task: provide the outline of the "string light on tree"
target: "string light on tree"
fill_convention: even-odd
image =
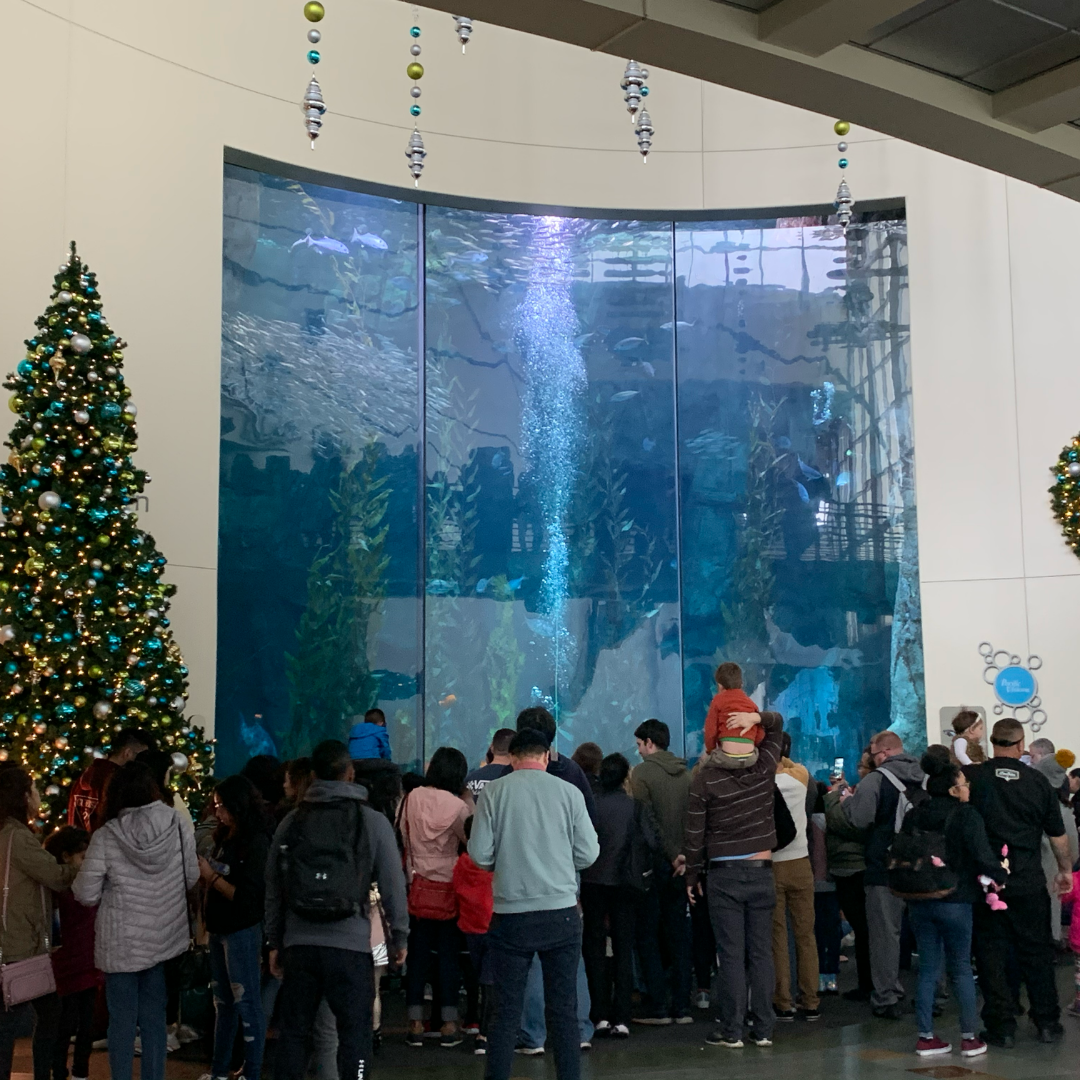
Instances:
[[[1058,460],[1051,470],[1056,480],[1050,490],[1053,513],[1060,525],[1067,543],[1080,558],[1080,435],[1077,435],[1061,452]]]
[[[854,201],[843,170],[849,168],[849,160],[847,156],[848,144],[844,140],[850,131],[850,123],[839,119],[834,125],[834,132],[841,140],[837,145],[837,149],[841,156],[838,162],[838,166],[841,170],[841,176],[834,204],[837,211],[836,217],[845,234],[853,216]]]
[[[418,58],[422,51],[419,41],[421,34],[418,9],[413,7],[414,22],[409,32],[412,39],[410,50],[412,58],[406,69],[406,74],[413,83],[410,92],[413,101],[409,110],[414,120],[414,127],[405,154],[409,163],[409,170],[417,187],[423,170],[426,153],[422,137],[419,132],[417,119],[422,112],[419,100],[422,92],[419,83],[424,74],[424,69]]]
[[[461,44],[463,54],[465,53],[467,45],[471,38],[473,31],[473,23],[471,18],[454,15],[453,18],[458,39]]]
[[[311,149],[315,150],[315,142],[320,133],[326,108],[320,85],[316,77],[312,75],[300,107],[304,115],[305,128],[311,143]],[[304,18],[312,25],[307,32],[307,40],[310,47],[307,52],[307,59],[310,65],[317,65],[321,60],[321,51],[316,47],[321,43],[322,33],[314,24],[321,22],[325,15],[325,8],[319,0],[308,0],[303,9]]]
[[[84,265],[72,244],[69,257],[56,276],[51,301],[16,369],[5,381],[16,420],[7,442],[11,454],[0,470],[0,756],[25,766],[44,789],[43,819],[57,819],[66,812],[65,788],[81,773],[91,754],[123,726],[148,727],[170,751],[182,753],[192,762],[186,788],[211,770],[213,749],[201,731],[185,722],[187,670],[169,627],[168,599],[176,589],[161,580],[165,564],[150,535],[139,528],[133,506],[149,478],[131,462],[136,447],[135,410],[122,372],[125,343],[112,332],[105,318],[95,275]]]

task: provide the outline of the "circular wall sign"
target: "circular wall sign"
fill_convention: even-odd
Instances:
[[[1035,677],[1029,669],[1019,666],[1008,666],[999,671],[994,680],[994,687],[996,695],[1003,704],[1013,707],[1026,706],[1037,694],[1037,685]]]

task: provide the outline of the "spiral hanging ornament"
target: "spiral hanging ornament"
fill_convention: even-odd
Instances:
[[[652,138],[654,131],[648,110],[643,105],[638,112],[635,129],[639,150],[642,156],[643,163],[647,163],[647,159],[652,143]]]
[[[421,113],[421,107],[418,100],[421,96],[421,88],[419,83],[424,74],[424,69],[418,58],[422,51],[418,40],[422,34],[419,24],[419,11],[414,6],[413,11],[414,24],[409,31],[412,41],[410,52],[412,59],[406,68],[406,74],[413,84],[410,90],[412,101],[409,111],[414,120],[414,127],[405,154],[409,163],[409,170],[414,180],[415,186],[419,187],[419,179],[424,167],[424,160],[426,153],[422,137],[416,125],[416,119]]]
[[[318,80],[312,75],[300,106],[304,119],[305,128],[313,151],[323,123],[322,118],[327,109]],[[317,65],[321,60],[321,53],[316,47],[321,41],[322,33],[314,24],[321,22],[325,15],[325,8],[319,0],[308,0],[303,7],[303,13],[306,20],[312,24],[306,35],[309,46],[306,57],[310,65]]]
[[[453,18],[455,24],[457,36],[462,48],[462,53],[465,53],[467,44],[471,38],[473,31],[473,23],[471,18],[454,15]]]
[[[642,67],[635,60],[629,60],[626,67],[621,84],[627,109],[630,115],[631,122],[634,122],[636,115],[642,104],[642,99],[649,94],[648,88],[645,84],[649,76],[648,70]]]
[[[845,234],[853,216],[854,201],[845,176],[841,171],[841,177],[834,204],[837,212],[836,217]],[[839,120],[834,125],[834,133],[842,139],[837,145],[837,149],[841,156],[838,162],[838,167],[842,170],[846,170],[850,164],[847,157],[848,145],[844,139],[850,131],[850,125],[847,121]]]

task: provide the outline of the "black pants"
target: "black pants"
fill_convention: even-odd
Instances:
[[[1055,980],[1055,957],[1051,926],[1051,900],[1045,887],[1036,892],[1016,894],[1006,891],[1008,910],[994,912],[984,903],[974,904],[973,942],[978,968],[979,985],[984,999],[982,1018],[987,1031],[994,1035],[1013,1035],[1016,1029],[1015,996],[1009,985],[1008,970],[1010,955],[1014,953],[1028,993],[1030,1018],[1038,1027],[1060,1021],[1060,1007]]]
[[[57,1025],[59,1017],[59,997],[54,993],[13,1007],[9,1010],[0,1005],[0,1080],[10,1080],[16,1032],[31,1011],[36,1015],[32,1045],[34,1080],[49,1080],[57,1037]]]
[[[819,959],[818,966],[819,974],[835,976],[839,971],[839,959],[840,945],[842,938],[840,916],[840,906],[837,892],[815,892],[815,922],[814,927]]]
[[[869,932],[866,913],[865,880],[865,872],[859,872],[851,876],[835,877],[838,900],[844,916],[852,928],[855,940],[855,952],[858,982],[858,989],[869,996],[873,990],[873,983],[870,963]]]
[[[577,970],[582,951],[581,921],[575,907],[566,909],[495,915],[487,936],[496,1001],[486,1060],[485,1077],[489,1080],[509,1080],[523,1011],[526,983],[533,956],[538,954],[542,970],[548,1039],[552,1046],[558,1080],[580,1080],[580,1044],[577,1014]]]
[[[374,988],[374,970],[371,954],[322,946],[295,945],[284,949],[284,977],[279,996],[279,1036],[276,1074],[279,1080],[304,1080],[311,1049],[314,1018],[324,996],[336,1021],[338,1039],[338,1075],[345,1080],[366,1080],[371,1066]]]
[[[582,883],[581,892],[583,919],[583,954],[591,1002],[590,1017],[594,1024],[603,1020],[615,1025],[629,1025],[631,1018],[631,1000],[633,977],[634,896],[628,887]],[[606,951],[606,942],[609,931],[612,943],[612,959],[609,967]]]
[[[687,910],[688,905],[684,877],[678,877],[669,871],[657,874],[652,888],[638,896],[635,932],[638,954],[649,1000],[646,1010],[649,1016],[687,1014],[690,1009],[691,967],[691,930]],[[665,953],[670,963],[670,1010],[663,960]],[[710,969],[712,960],[710,954],[708,961]],[[713,944],[709,951],[715,953]]]
[[[459,956],[463,943],[461,933],[455,920],[434,920],[410,916],[409,959],[406,971],[406,999],[408,1019],[414,1022],[423,1018],[425,984],[428,979],[429,966],[433,957],[437,964],[441,1018],[443,1023],[458,1022],[458,1004],[461,981]],[[437,1020],[433,1007],[432,1021]]]
[[[75,1039],[71,1076],[85,1078],[89,1076],[89,1065],[92,1048],[94,1016],[98,987],[91,988],[59,997],[59,1024],[52,1069],[53,1080],[66,1080],[68,1075],[67,1066],[68,1049],[73,1035]]]
[[[691,910],[692,954],[695,983],[698,991],[711,991],[713,971],[716,961],[716,943],[711,924],[707,903],[698,902]],[[707,888],[707,881],[703,880],[703,888]]]
[[[771,862],[735,860],[711,863],[707,885],[709,911],[717,945],[719,1000],[717,1010],[723,1035],[730,1039],[742,1039],[745,1021],[749,1020],[752,1030],[760,1037],[771,1038],[775,1021],[772,999],[775,987],[775,974],[773,950],[773,912],[776,905],[776,892]]]

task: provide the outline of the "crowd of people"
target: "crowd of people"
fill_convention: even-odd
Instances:
[[[721,664],[705,730],[705,752],[691,765],[672,752],[668,725],[650,718],[634,731],[640,763],[585,742],[569,758],[555,749],[556,721],[545,708],[529,708],[493,736],[483,764],[474,769],[454,747],[436,749],[423,776],[403,773],[390,759],[383,715],[372,709],[343,742],[328,740],[295,762],[255,757],[240,774],[217,781],[196,823],[170,783],[171,759],[145,730],[121,730],[70,791],[69,822],[42,841],[35,826],[41,801],[30,774],[12,762],[0,763],[0,859],[4,881],[0,941],[5,1007],[0,1010],[0,1080],[10,1077],[15,1036],[32,1012],[34,1080],[84,1080],[104,1012],[112,1080],[130,1080],[137,1053],[143,1080],[163,1080],[167,1053],[192,1036],[177,1008],[181,990],[203,979],[213,996],[212,1061],[204,1080],[260,1079],[266,1040],[275,1035],[274,1077],[365,1080],[381,1037],[381,987],[388,971],[403,976],[409,1047],[470,1045],[491,1080],[509,1080],[514,1055],[552,1052],[560,1080],[579,1080],[581,1055],[598,1039],[627,1040],[636,1026],[685,1025],[711,1010],[708,1044],[733,1050],[771,1046],[779,1024],[819,1021],[823,998],[837,994],[842,949],[854,954],[857,984],[844,995],[883,1021],[905,1021],[904,955],[918,954],[913,1049],[923,1058],[949,1054],[954,1047],[934,1030],[948,979],[958,1007],[961,1055],[1014,1046],[1023,986],[1035,1038],[1050,1044],[1064,1034],[1054,970],[1061,947],[1080,949],[1080,910],[1062,930],[1074,891],[1080,771],[1045,738],[1026,746],[1024,726],[1007,717],[994,724],[987,758],[980,715],[962,711],[953,741],[915,756],[891,730],[872,737],[852,785],[838,768],[824,783],[795,761],[782,718],[745,697],[737,664]],[[1080,956],[1070,1013],[1080,1016]]]

